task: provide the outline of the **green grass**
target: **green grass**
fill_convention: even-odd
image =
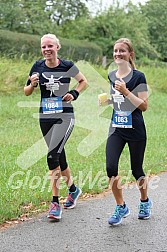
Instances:
[[[24,96],[23,91],[23,87],[30,67],[28,63],[20,62],[10,62],[11,66],[10,71],[7,72],[9,62],[4,59],[1,61],[0,80],[1,95],[0,98],[0,151],[1,155],[0,172],[0,223],[12,218],[17,218],[26,211],[26,206],[32,205],[32,209],[42,209],[46,207],[42,202],[50,203],[51,193],[49,185],[49,180],[44,178],[48,175],[48,171],[45,154],[36,162],[28,168],[23,169],[26,164],[35,157],[38,157],[39,153],[43,150],[44,142],[22,159],[22,165],[18,162],[18,158],[22,155],[24,151],[31,147],[42,138],[37,118],[33,118],[33,113],[38,113],[38,107],[23,107],[17,106],[22,102],[39,101],[39,93],[38,91],[29,97]],[[167,94],[163,92],[155,85],[153,73],[149,74],[152,70],[148,68],[144,70],[148,74],[152,90],[149,100],[149,109],[144,114],[148,138],[145,156],[144,167],[146,174],[156,174],[167,169],[167,161],[166,150],[167,142],[166,138],[167,132],[167,127],[166,102]],[[81,186],[84,193],[100,193],[108,187],[108,180],[106,176],[105,165],[105,140],[97,147],[91,155],[83,156],[78,150],[78,146],[90,132],[90,130],[76,125],[72,134],[66,145],[67,158],[72,171],[75,183]],[[120,162],[120,174],[127,177],[129,182],[134,180],[132,176],[128,177],[128,173],[130,169],[128,148],[126,147],[123,152]],[[101,118],[110,118],[111,108],[107,107],[102,113]],[[67,189],[62,182],[61,194],[64,198],[67,193]],[[159,76],[158,81],[160,84],[163,91],[164,89],[164,79]],[[84,101],[84,93],[83,98],[78,100],[78,104]],[[96,120],[92,124],[97,127]],[[103,72],[104,76],[104,70],[98,70]],[[91,98],[91,94],[87,94]]]

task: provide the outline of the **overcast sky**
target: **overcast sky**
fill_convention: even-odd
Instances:
[[[100,3],[101,1],[103,5],[109,5],[113,3],[113,0],[95,0]],[[133,4],[134,2],[134,4],[141,3],[143,4],[147,1],[145,0],[131,0]],[[125,4],[130,0],[120,0],[119,1],[120,3]]]
[[[97,4],[98,2],[100,7],[100,3],[102,5],[102,9],[105,9],[111,5],[112,5],[114,0],[96,0]],[[137,4],[139,3],[143,4],[148,1],[146,0],[131,0],[133,4]],[[89,7],[91,11],[92,12],[96,12],[96,6],[92,5],[94,6],[89,6]],[[119,0],[120,4],[124,5],[130,0]]]

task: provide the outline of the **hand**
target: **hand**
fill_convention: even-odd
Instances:
[[[68,103],[72,101],[73,99],[74,101],[74,98],[72,94],[68,93],[67,93],[63,96],[62,100],[66,101]]]
[[[31,74],[33,75],[29,77],[29,78],[31,82],[31,84],[34,88],[35,87],[38,85],[39,81],[39,73],[33,73],[35,74]]]
[[[126,84],[123,79],[119,79],[121,80],[116,80],[115,83],[115,89],[121,93],[124,94],[126,92],[127,88],[126,89]]]
[[[102,102],[99,98],[98,101],[98,105],[101,106],[106,106],[110,104],[112,104],[112,100],[110,99],[108,99]]]

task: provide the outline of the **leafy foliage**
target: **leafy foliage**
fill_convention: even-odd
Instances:
[[[62,24],[67,21],[71,20],[75,20],[76,18],[84,16],[88,16],[89,11],[85,4],[79,0],[80,1],[66,0],[49,0],[48,2],[48,6],[47,6],[52,14],[51,15],[51,19],[56,22],[56,23],[58,26]]]
[[[58,26],[62,25],[66,21],[74,19],[78,17],[87,16],[89,12],[85,4],[79,0],[78,1],[70,0],[48,0],[50,1],[42,0],[14,0],[16,1],[8,0],[5,1],[0,4],[0,13],[1,29],[7,29],[13,31],[22,32],[32,34],[37,34],[41,35],[49,31],[54,33],[55,29],[57,31]]]
[[[149,0],[146,4],[146,5],[142,7],[142,12],[143,16],[147,17],[148,28],[149,34],[150,42],[162,56],[162,59],[167,62],[167,28],[166,30],[167,24],[167,1],[165,0],[160,0],[162,1],[156,0]]]
[[[5,30],[0,30],[0,38],[1,42],[0,47],[0,53],[2,56],[6,56],[9,58],[19,58],[28,59],[37,58],[35,59],[41,58],[40,41],[40,36],[38,35],[33,35],[13,32]],[[102,55],[102,51],[100,47],[93,43],[86,41],[63,39],[65,38],[60,38],[60,40],[62,47],[60,51],[59,52],[59,56],[68,59],[72,59],[73,61],[84,60],[92,62],[95,64],[101,61]]]
[[[150,43],[149,38],[148,25],[146,17],[142,15],[140,8],[134,5],[130,1],[125,7],[121,7],[118,1],[116,5],[112,5],[109,9],[99,13],[95,17],[91,17],[88,19],[85,18],[74,20],[68,23],[63,24],[61,28],[61,32],[63,37],[76,38],[83,38],[88,40],[93,41],[97,44],[102,47],[104,56],[105,55],[112,59],[112,48],[114,43],[118,38],[122,37],[126,37],[130,38],[135,46],[136,55],[137,59],[146,56],[152,59],[160,58],[160,53],[157,52],[154,46]]]
[[[101,47],[103,51],[103,55],[107,55],[108,58],[112,58],[112,48],[115,41],[116,40],[121,37],[127,37],[131,39],[135,47],[136,58],[141,60],[147,58],[152,60],[159,59],[167,62],[167,45],[166,41],[167,33],[167,18],[167,0],[149,0],[143,5],[140,4],[136,7],[130,0],[125,6],[121,5],[121,1],[113,0],[111,2],[110,8],[103,10],[99,2],[99,9],[97,0],[43,0],[2,0],[0,3],[0,28],[3,29],[18,32],[38,35],[42,35],[46,33],[56,33],[57,36],[67,38],[74,40],[82,40],[92,42],[94,42]],[[92,15],[88,8],[88,4],[97,11],[96,14]]]

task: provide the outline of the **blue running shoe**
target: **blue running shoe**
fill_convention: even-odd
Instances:
[[[64,204],[64,208],[67,209],[71,209],[75,207],[76,205],[77,200],[81,194],[82,193],[81,189],[76,187],[76,191],[74,192],[69,192],[66,202]]]
[[[123,218],[127,217],[130,213],[130,211],[126,204],[125,203],[125,207],[124,207],[120,205],[118,205],[116,206],[114,214],[108,219],[108,223],[111,225],[117,225],[121,223],[122,222],[122,218]]]
[[[59,204],[55,202],[52,202],[50,206],[49,212],[47,217],[50,219],[60,220],[61,218],[62,210]]]
[[[148,202],[140,202],[139,206],[139,210],[138,219],[149,219],[151,214],[151,211],[152,203],[150,199],[148,199]]]

